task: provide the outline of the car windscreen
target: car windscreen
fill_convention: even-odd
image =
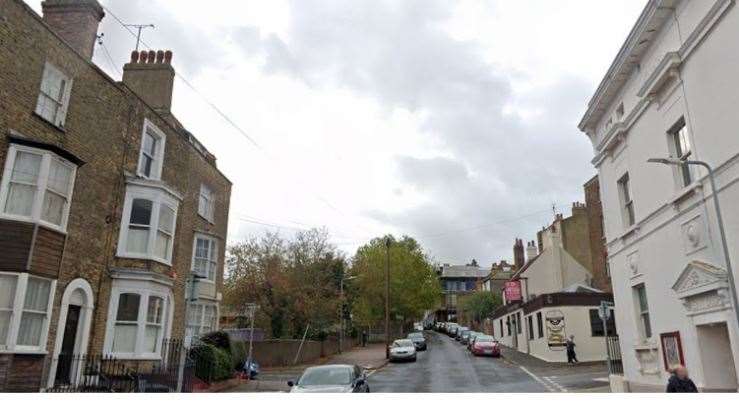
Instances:
[[[475,343],[490,342],[494,342],[495,340],[491,337],[479,336],[475,338]]]
[[[395,347],[413,347],[414,345],[412,341],[410,340],[398,340],[393,343],[394,348]]]
[[[346,367],[338,367],[336,368],[324,368],[308,369],[299,380],[298,385],[303,386],[330,385],[351,385],[352,375],[351,369]]]
[[[410,339],[422,339],[424,338],[423,334],[419,333],[411,333],[413,334],[409,334],[408,337]]]

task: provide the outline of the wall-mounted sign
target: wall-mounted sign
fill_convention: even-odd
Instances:
[[[553,310],[551,311],[547,311],[545,316],[546,320],[546,326],[548,342],[549,349],[561,351],[565,349],[566,343],[565,316],[560,310]]]
[[[505,298],[508,303],[522,300],[521,290],[521,286],[520,279],[516,281],[511,281],[505,282]]]
[[[684,359],[680,336],[680,332],[673,332],[669,333],[664,333],[660,335],[665,370],[670,371],[677,366],[684,365]]]

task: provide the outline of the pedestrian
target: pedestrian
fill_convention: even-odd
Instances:
[[[687,368],[683,365],[679,365],[672,370],[672,374],[669,378],[666,393],[697,393],[698,391],[696,386],[692,380],[689,377]]]
[[[576,345],[574,341],[574,335],[572,335],[567,339],[566,344],[566,350],[567,352],[568,364],[580,363],[579,362],[576,355],[575,348]]]

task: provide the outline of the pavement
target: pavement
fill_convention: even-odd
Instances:
[[[485,358],[472,356],[465,347],[447,336],[434,332],[427,333],[428,351],[419,353],[417,362],[390,364],[370,375],[368,381],[371,390],[376,393],[492,393],[593,392],[608,391],[608,383],[596,380],[606,378],[605,365],[600,363],[572,366],[557,364],[550,364],[525,354],[521,354],[509,349],[503,349],[501,358]]]

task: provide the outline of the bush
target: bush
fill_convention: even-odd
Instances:
[[[192,349],[192,355],[195,361],[195,376],[208,383],[229,379],[233,376],[233,362],[230,353],[226,350],[217,347],[211,344],[203,343]]]
[[[201,337],[200,340],[203,343],[212,345],[220,349],[227,351],[231,351],[230,341],[230,337],[226,332],[222,331],[215,331],[207,334]]]
[[[233,362],[233,366],[235,370],[240,370],[243,366],[245,362],[248,355],[247,350],[246,343],[242,341],[235,341],[231,341],[231,346],[230,351]]]

